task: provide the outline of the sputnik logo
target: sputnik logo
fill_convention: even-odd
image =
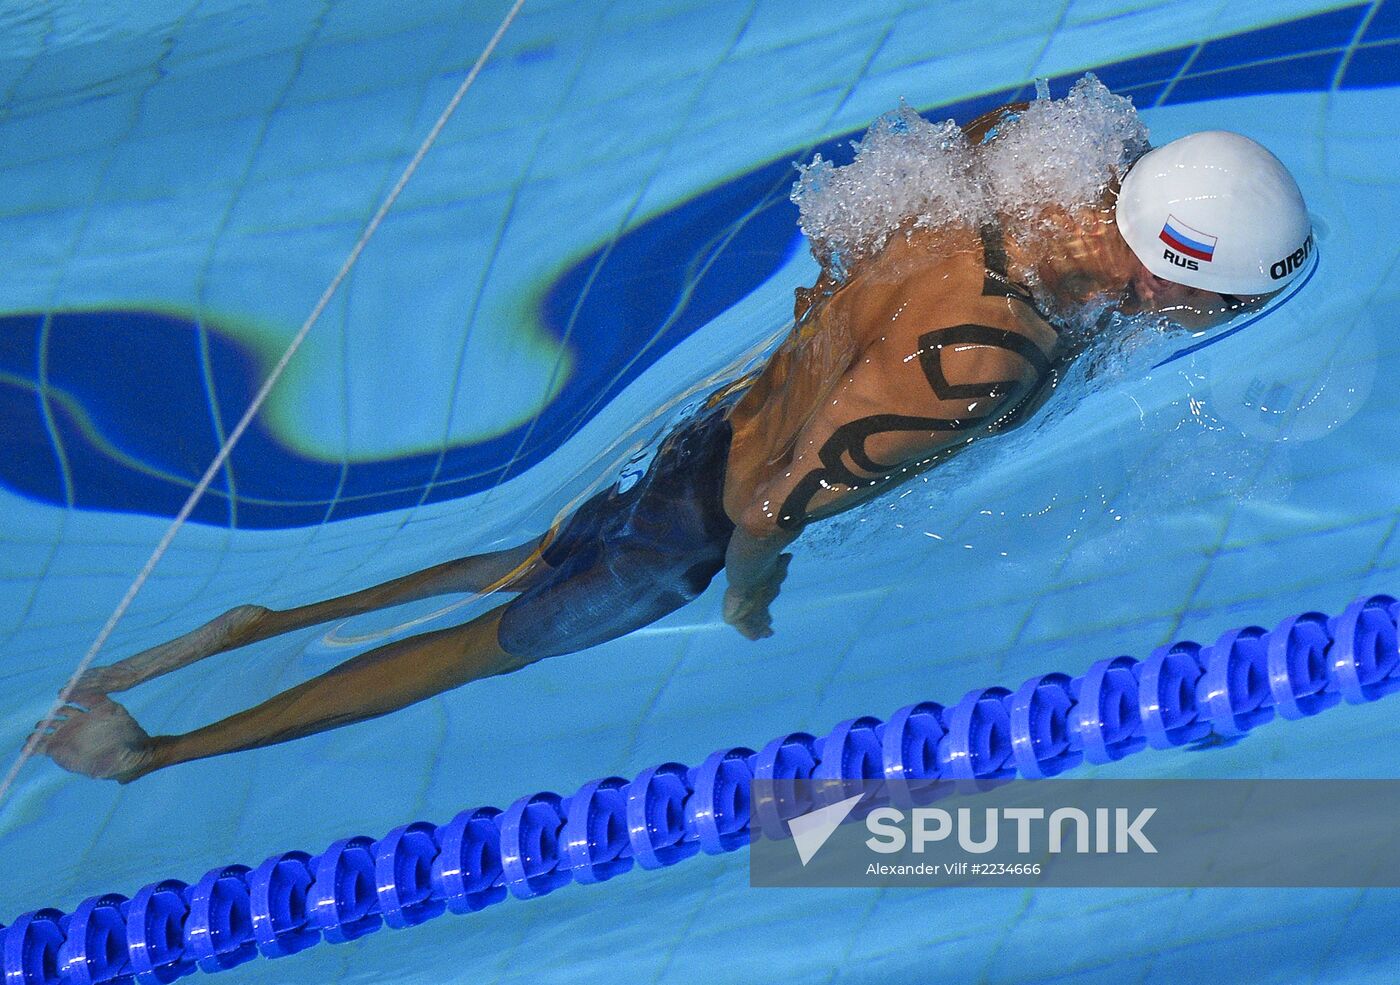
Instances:
[[[790,819],[788,823],[801,863],[804,868],[863,798],[863,793]]]

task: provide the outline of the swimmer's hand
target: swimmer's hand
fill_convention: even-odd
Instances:
[[[736,588],[732,583],[726,592],[723,607],[723,618],[749,640],[756,640],[773,636],[772,621],[769,606],[777,598],[792,558],[792,553],[784,553],[778,556],[769,573],[764,579],[751,585]]]

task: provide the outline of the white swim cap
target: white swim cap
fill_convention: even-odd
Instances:
[[[1302,269],[1313,250],[1311,224],[1299,187],[1283,164],[1262,145],[1238,133],[1216,130],[1186,135],[1148,153],[1135,162],[1122,182],[1116,210],[1116,222],[1121,235],[1145,267],[1156,276],[1194,288],[1236,295],[1268,294],[1283,287]]]

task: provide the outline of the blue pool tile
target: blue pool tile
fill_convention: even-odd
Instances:
[[[256,157],[253,178],[260,179],[308,173],[323,174],[328,162],[351,163],[394,161],[397,143],[407,140],[405,122],[412,119],[418,103],[417,93],[402,89],[389,89],[345,99],[284,107],[270,119]],[[309,131],[328,135],[319,141],[306,141],[303,135]],[[361,126],[346,126],[346,121],[357,119],[367,121]]]
[[[465,26],[450,19],[442,9],[436,9],[434,4],[405,4],[387,8],[373,0],[348,0],[330,5],[318,19],[317,43],[345,43],[356,44],[366,40],[377,42],[390,38],[397,32],[417,30],[424,24],[439,24],[439,34],[444,21],[451,25],[450,30],[462,30]],[[506,10],[506,5],[484,4],[475,5],[483,9],[465,31],[464,44],[476,43],[479,49]],[[522,29],[511,39],[517,42],[526,25],[518,21],[515,26]],[[501,6],[499,11],[491,8]]]
[[[1370,42],[1379,40],[1400,38],[1400,0],[1382,0],[1361,38],[1361,42]]]
[[[1317,960],[1317,944],[1312,935],[1318,932],[1317,925],[1310,922],[1286,926],[1257,924],[1258,917],[1240,915],[1209,928],[1197,931],[1201,937],[1163,948],[1153,962],[1154,981],[1189,981],[1193,980],[1275,982],[1298,981],[1294,971]],[[1279,923],[1296,912],[1296,905],[1291,899],[1285,904],[1280,893],[1278,904],[1272,906],[1261,894],[1239,894],[1252,902],[1263,913],[1279,915]],[[1206,895],[1199,892],[1195,906],[1199,908],[1208,905],[1199,898]],[[1220,918],[1213,902],[1212,917]]]
[[[761,3],[745,15],[742,31],[735,40],[733,55],[737,57],[763,52],[771,52],[821,39],[833,39],[848,36],[848,32],[866,33],[871,25],[886,25],[901,13],[900,5],[887,0],[857,4],[828,0],[803,4],[804,17],[795,18],[789,5],[784,3]],[[736,6],[736,13],[745,14],[744,7]],[[707,9],[706,16],[714,16]]]
[[[299,60],[295,52],[283,51],[220,65],[185,65],[166,74],[143,97],[139,132],[143,135],[177,131],[196,120],[201,126],[244,118],[256,118],[260,123],[278,104],[283,90],[298,71]]]
[[[163,39],[157,35],[124,37],[120,34],[106,36],[100,43],[56,45],[46,43],[42,53],[5,96],[5,101],[15,107],[52,108],[98,95],[106,95],[146,87],[158,77],[163,58]]]
[[[1400,41],[1375,46],[1360,48],[1353,51],[1340,84],[1341,89],[1375,88],[1400,84]]]
[[[865,77],[833,122],[832,128],[847,127],[862,133],[873,115],[893,107],[901,96],[917,107],[938,107],[932,119],[964,119],[963,108],[974,109],[973,103],[980,103],[987,109],[998,104],[986,96],[950,103],[949,97],[959,93],[985,92],[987,86],[1001,80],[1020,80],[1042,46],[1037,38],[1011,41],[996,50],[972,50],[960,53],[951,53],[933,60]]]
[[[1167,83],[1157,83],[1150,85],[1114,90],[1116,94],[1129,97],[1138,110],[1154,106],[1167,87]]]
[[[753,78],[758,77],[801,77],[807,79],[813,92],[843,92],[861,77],[862,69],[878,46],[884,31],[880,24],[856,24],[837,34],[794,43],[743,58],[729,57],[717,64],[711,73],[692,111],[692,126],[700,128],[710,125],[723,130],[725,139],[730,141],[730,130],[736,120],[743,120],[739,125],[760,126],[765,117],[780,119],[787,117],[790,98],[772,100],[772,90],[753,91]],[[771,114],[760,115],[766,107],[773,107]]]
[[[326,12],[323,8],[299,4],[285,4],[268,7],[252,16],[245,5],[210,11],[205,3],[197,18],[174,36],[172,48],[164,63],[167,70],[198,65],[214,67],[244,58],[260,56],[279,50],[292,51],[304,49],[317,34]]]
[[[1193,47],[1187,46],[1110,64],[1095,70],[1095,74],[1111,91],[1118,92],[1147,84],[1167,81],[1175,77],[1183,68]]]
[[[1310,477],[1297,479],[1288,503],[1320,516],[1343,518],[1352,525],[1360,526],[1370,518],[1378,516],[1388,517],[1396,495],[1400,493],[1400,469],[1363,468],[1341,472],[1323,473]]]
[[[51,163],[56,159],[67,159],[82,152],[110,147],[120,141],[139,111],[139,99],[134,92],[120,92],[54,108],[42,112],[7,115],[0,131],[0,167],[8,169],[15,165],[46,161],[45,170],[51,175],[62,169]]]
[[[646,100],[664,99],[678,91],[688,91],[699,83],[704,73],[723,62],[744,24],[743,10],[730,8],[670,11],[629,26],[625,32],[608,34],[606,42],[586,45],[576,56],[565,38],[559,40],[560,59],[584,58],[587,64],[571,84],[570,101],[586,105],[610,101],[639,92]],[[668,39],[686,36],[688,49],[685,59],[673,58]]]
[[[1161,944],[1164,931],[1180,925],[1190,906],[1189,893],[1136,890],[1079,890],[1044,894],[1009,933],[1010,946],[990,962],[988,978],[994,981],[1025,981],[1014,973],[1024,971],[1027,954],[1042,955],[1038,979],[1063,985],[1108,985],[1110,981],[1147,980],[1147,964]],[[1135,962],[1141,962],[1136,976],[1124,974]],[[1122,920],[1129,907],[1136,918],[1130,922]]]
[[[1329,88],[1342,55],[1338,52],[1287,59],[1183,78],[1171,89],[1164,102],[1169,105],[1246,95],[1300,91],[1312,91]]]
[[[1189,596],[1207,564],[1203,558],[1193,558],[1162,566],[1146,566],[1083,583],[1067,585],[1043,592],[1036,602],[1034,611],[1019,640],[1022,645],[1043,645],[1061,641],[1072,641],[1091,633],[1108,631],[1123,624],[1146,623],[1171,616]]]
[[[1248,550],[1222,552],[1212,559],[1210,567],[1190,601],[1190,611],[1199,612],[1233,609],[1241,613],[1254,613],[1249,618],[1267,618],[1261,614],[1285,612],[1298,605],[1326,605],[1332,593],[1344,597],[1353,592],[1338,587],[1367,572],[1375,547],[1388,532],[1391,520],[1381,519],[1366,523],[1357,523],[1255,545]]]
[[[1340,10],[1208,42],[1203,47],[1191,67],[1196,71],[1223,69],[1282,56],[1344,47],[1350,43],[1366,9],[1366,5],[1357,5]]]
[[[1002,90],[938,107],[936,112],[926,113],[931,119],[940,120],[951,118],[963,123],[970,121],[982,114],[1007,103],[1033,97],[1033,91],[1024,86],[1021,90]]]
[[[936,71],[939,62],[949,57],[970,55],[975,57],[981,52],[994,51],[1010,38],[1037,40],[1055,25],[1059,11],[1058,6],[1016,3],[1005,0],[985,0],[977,6],[978,16],[964,21],[951,16],[943,4],[905,4],[909,9],[895,17],[890,33],[870,64],[870,75],[879,75],[918,65],[928,65]],[[1004,34],[988,26],[1012,24]],[[995,73],[982,76],[982,81],[999,78]],[[1022,67],[1023,71],[1035,62],[1033,56]]]
[[[251,117],[240,120],[194,125],[176,130],[130,137],[120,142],[110,154],[110,161],[102,185],[103,198],[109,201],[137,200],[202,190],[232,190],[239,185],[249,158],[257,151],[261,128],[259,119]]]
[[[102,185],[102,165],[107,152],[99,147],[73,152],[64,162],[65,168],[55,168],[51,160],[7,168],[5,172],[6,185],[4,202],[0,206],[0,214],[7,217],[64,211],[90,201]]]

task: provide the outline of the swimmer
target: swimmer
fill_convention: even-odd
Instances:
[[[281,611],[245,604],[170,642],[84,674],[63,711],[36,726],[38,748],[67,770],[125,783],[174,764],[279,743],[387,714],[462,685],[624,636],[689,603],[725,570],[724,619],[750,641],[772,635],[771,609],[789,569],[789,548],[806,527],[850,509],[950,457],[970,442],[1006,432],[1028,419],[1045,400],[1078,350],[1061,312],[1107,297],[1124,314],[1156,313],[1183,329],[1202,332],[1260,305],[1297,275],[1312,248],[1311,225],[1298,186],[1277,158],[1245,136],[1222,131],[1195,133],[1144,154],[1114,170],[1088,205],[1048,204],[1039,211],[1039,237],[996,208],[977,223],[899,223],[870,254],[825,271],[814,288],[797,290],[796,326],[757,373],[719,389],[701,412],[669,434],[636,484],[609,487],[548,533],[507,550],[454,560],[349,595]],[[110,695],[223,652],[304,628],[438,595],[487,590],[518,594],[468,623],[387,643],[251,708],[186,734],[150,736]],[[969,154],[983,154],[1026,108],[1026,103],[990,112],[962,129]]]

